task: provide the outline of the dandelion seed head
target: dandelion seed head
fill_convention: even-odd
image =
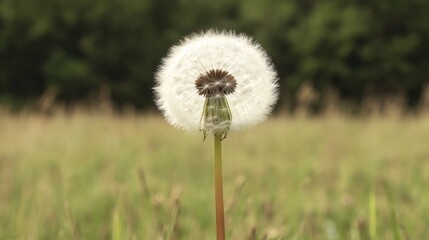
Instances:
[[[216,96],[220,94],[227,95],[233,93],[235,90],[237,83],[234,77],[227,72],[219,69],[215,70],[212,69],[205,73],[200,75],[195,82],[195,86],[199,94],[203,96],[208,97]]]
[[[163,113],[167,121],[177,127],[193,132],[198,131],[200,127],[200,121],[205,99],[209,97],[226,98],[230,108],[232,119],[221,123],[230,125],[231,130],[241,129],[255,124],[265,119],[270,112],[278,97],[277,74],[268,56],[258,43],[254,42],[250,37],[232,32],[210,30],[205,32],[194,34],[184,38],[180,43],[172,47],[160,66],[155,76],[156,84],[154,88],[157,105]]]

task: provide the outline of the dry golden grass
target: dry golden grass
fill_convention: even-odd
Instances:
[[[118,115],[77,111],[73,113],[55,113],[50,116],[29,113],[11,114],[4,111],[0,113],[0,239],[214,239],[214,210],[212,164],[212,138],[203,142],[200,134],[190,135],[172,128],[156,114],[134,114]],[[427,187],[429,180],[429,117],[385,117],[349,118],[335,114],[317,118],[276,116],[256,127],[244,132],[231,133],[224,142],[224,176],[227,230],[228,239],[369,239],[371,225],[378,239],[426,239],[429,235],[429,194]],[[369,198],[372,194],[375,206],[371,211]]]

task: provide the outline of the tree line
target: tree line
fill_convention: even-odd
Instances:
[[[408,105],[413,106],[419,102],[424,88],[429,82],[429,23],[427,16],[429,9],[429,0],[354,0],[350,1],[332,0],[321,1],[309,0],[219,0],[215,1],[167,0],[112,0],[108,1],[90,0],[0,0],[0,102],[14,104],[31,101],[38,98],[49,89],[55,89],[58,101],[69,102],[84,100],[101,89],[109,89],[113,102],[119,106],[129,104],[145,109],[153,107],[153,74],[169,47],[189,33],[210,28],[231,29],[251,35],[266,49],[279,73],[281,91],[280,108],[293,108],[298,90],[303,84],[311,84],[322,100],[334,88],[341,99],[359,104],[366,95],[380,97],[397,94],[404,96]]]

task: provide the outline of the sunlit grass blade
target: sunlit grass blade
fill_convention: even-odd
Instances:
[[[123,239],[123,231],[122,220],[118,209],[115,209],[115,210],[112,217],[112,240],[119,240]]]
[[[394,199],[393,194],[389,185],[387,184],[389,183],[385,183],[385,189],[387,192],[387,198],[389,205],[390,211],[390,215],[391,227],[393,231],[394,235],[393,235],[395,240],[402,240],[402,238],[400,232],[400,227],[398,223],[397,215],[395,207]]]
[[[375,191],[374,189],[370,192],[369,199],[369,233],[371,240],[376,240],[377,238],[377,224],[376,205],[376,200]]]

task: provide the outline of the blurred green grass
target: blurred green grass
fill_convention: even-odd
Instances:
[[[212,137],[203,142],[201,134],[191,135],[172,128],[159,115],[119,115],[77,112],[73,114],[56,114],[49,117],[36,114],[0,114],[0,239],[215,239],[213,183]],[[429,119],[424,117],[382,117],[354,118],[329,116],[316,118],[298,118],[277,116],[249,130],[229,134],[224,142],[224,185],[226,208],[226,226],[228,239],[369,239],[372,234],[378,239],[426,239],[429,235],[429,193],[427,189],[429,181]],[[377,225],[370,226],[373,216]]]

